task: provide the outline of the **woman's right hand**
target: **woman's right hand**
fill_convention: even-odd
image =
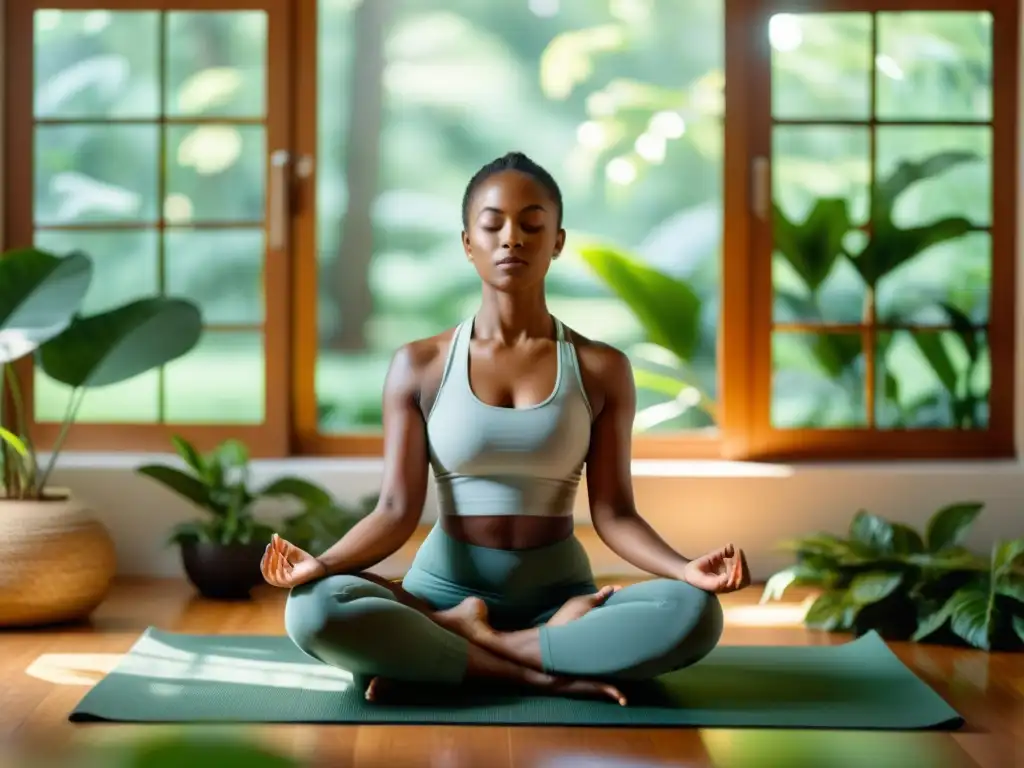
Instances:
[[[274,533],[265,551],[261,563],[261,571],[265,580],[273,586],[289,589],[327,575],[326,569],[322,563],[313,556]]]

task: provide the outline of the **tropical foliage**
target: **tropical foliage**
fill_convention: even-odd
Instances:
[[[87,391],[127,381],[189,353],[199,340],[202,324],[199,308],[185,299],[166,297],[143,298],[93,314],[83,314],[80,310],[93,281],[93,259],[78,250],[63,256],[42,249],[15,249],[0,257],[0,454],[0,489],[8,499],[43,499],[49,478]],[[28,429],[29,420],[15,363],[30,356],[46,375],[66,386],[69,392],[59,434],[45,465],[41,464]]]
[[[805,616],[805,626],[822,630],[861,633],[874,629],[888,639],[964,644],[984,650],[1024,650],[1024,538],[996,541],[987,555],[975,554],[963,545],[973,523],[984,506],[978,502],[966,502],[944,506],[931,517],[923,534],[911,527],[862,510],[854,515],[846,537],[820,531],[780,545],[797,556],[794,564],[773,575],[766,583],[761,602],[781,598],[790,585],[810,585],[821,589]]]

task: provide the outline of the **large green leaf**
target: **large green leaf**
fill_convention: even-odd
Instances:
[[[1012,623],[1014,630],[1021,641],[1024,643],[1024,616],[1020,615],[1014,615],[1012,618]]]
[[[902,573],[882,572],[869,572],[859,574],[851,581],[848,592],[850,600],[859,605],[865,605],[878,602],[889,596],[902,583],[903,577]]]
[[[196,474],[198,477],[205,477],[206,469],[206,463],[203,458],[193,445],[187,440],[177,435],[171,436],[171,442],[177,453]]]
[[[960,588],[950,599],[951,625],[953,632],[969,644],[983,650],[990,650],[992,627],[992,603],[990,591],[979,584],[971,584]]]
[[[952,150],[933,154],[923,160],[909,160],[900,162],[890,175],[876,182],[872,202],[872,220],[876,223],[880,221],[892,221],[893,211],[897,198],[911,186],[916,183],[940,174],[960,164],[980,160],[979,155],[970,151]]]
[[[811,343],[811,347],[816,361],[831,378],[839,378],[864,351],[860,335],[844,333],[816,333]]]
[[[1024,557],[1024,538],[1015,539],[999,542],[993,547],[992,562],[992,577],[998,579],[1008,572],[1019,558]]]
[[[40,345],[64,331],[79,308],[89,288],[93,272],[93,263],[84,253],[74,252],[63,258],[39,249],[16,249],[0,256],[0,364],[11,362],[33,352]]]
[[[805,625],[810,628],[830,631],[842,628],[848,621],[848,605],[846,592],[842,590],[830,590],[819,595],[809,609],[804,619]]]
[[[971,230],[971,221],[961,217],[950,217],[921,226],[903,229],[894,224],[894,210],[898,197],[914,184],[942,173],[959,164],[980,159],[973,153],[960,151],[938,152],[921,161],[907,161],[900,163],[890,175],[875,184],[872,197],[871,223],[872,235],[864,249],[851,260],[868,286],[876,286],[881,278],[926,249],[942,242],[960,237]]]
[[[921,619],[916,630],[910,638],[913,642],[917,642],[926,638],[941,629],[949,619],[956,601],[951,596],[939,609]]]
[[[782,598],[787,588],[792,585],[814,585],[828,588],[834,584],[837,576],[836,572],[826,567],[806,562],[799,562],[777,572],[768,579],[763,590],[760,603]]]
[[[579,255],[589,267],[631,310],[643,327],[650,341],[668,349],[684,361],[690,360],[696,347],[700,332],[700,299],[688,284],[656,270],[620,252],[602,246],[588,246],[579,249]]]
[[[820,532],[792,540],[785,540],[778,544],[778,548],[795,551],[800,558],[820,558],[822,566],[826,562],[836,565],[853,565],[871,561],[877,556],[867,545],[855,540],[845,540],[829,533]]]
[[[162,465],[144,465],[136,469],[138,473],[156,481],[200,507],[212,511],[209,491],[206,485],[200,480],[175,468]]]
[[[901,523],[892,523],[892,529],[893,533],[892,542],[893,552],[903,555],[918,554],[925,552],[924,541],[919,533],[909,526]]]
[[[818,198],[804,222],[798,224],[789,220],[779,205],[775,205],[773,239],[775,248],[791,265],[813,294],[829,276],[837,258],[843,253],[843,239],[851,227],[846,201],[842,198]]]
[[[257,497],[293,497],[302,502],[305,506],[313,508],[328,508],[332,506],[334,501],[331,495],[325,490],[319,486],[306,480],[295,477],[284,477],[271,482],[256,493]]]
[[[927,361],[946,391],[952,394],[956,392],[958,377],[956,368],[944,344],[941,334],[935,333],[918,333],[913,335],[913,340],[920,351]]]
[[[854,516],[850,523],[849,532],[850,538],[863,544],[879,554],[889,553],[893,551],[893,539],[894,535],[892,523],[882,517],[863,510],[859,510]]]
[[[41,347],[42,368],[52,379],[71,387],[101,387],[125,381],[175,360],[191,350],[198,343],[202,329],[201,313],[193,303],[179,299],[155,297],[138,300],[108,312],[77,319],[61,334]]]
[[[995,589],[997,594],[1013,599],[1024,604],[1024,576],[1008,575],[997,581]]]
[[[984,503],[974,502],[967,502],[948,505],[938,510],[931,518],[926,527],[926,537],[929,551],[938,552],[954,546],[961,545],[966,537],[972,524],[984,507]]]

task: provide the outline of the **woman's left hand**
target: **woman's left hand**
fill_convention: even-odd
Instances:
[[[745,588],[750,582],[750,574],[743,551],[730,544],[690,561],[683,569],[683,580],[703,590],[716,594],[728,593]]]

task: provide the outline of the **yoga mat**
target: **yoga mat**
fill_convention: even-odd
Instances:
[[[148,628],[116,668],[88,692],[68,717],[73,722],[418,724],[643,727],[886,729],[956,729],[964,719],[892,653],[876,632],[836,646],[720,646],[698,664],[624,691],[632,703],[625,708],[609,701],[549,697],[498,689],[492,684],[455,688],[430,686],[404,688],[387,702],[369,703],[362,697],[366,681],[307,657],[286,636],[191,635]]]

